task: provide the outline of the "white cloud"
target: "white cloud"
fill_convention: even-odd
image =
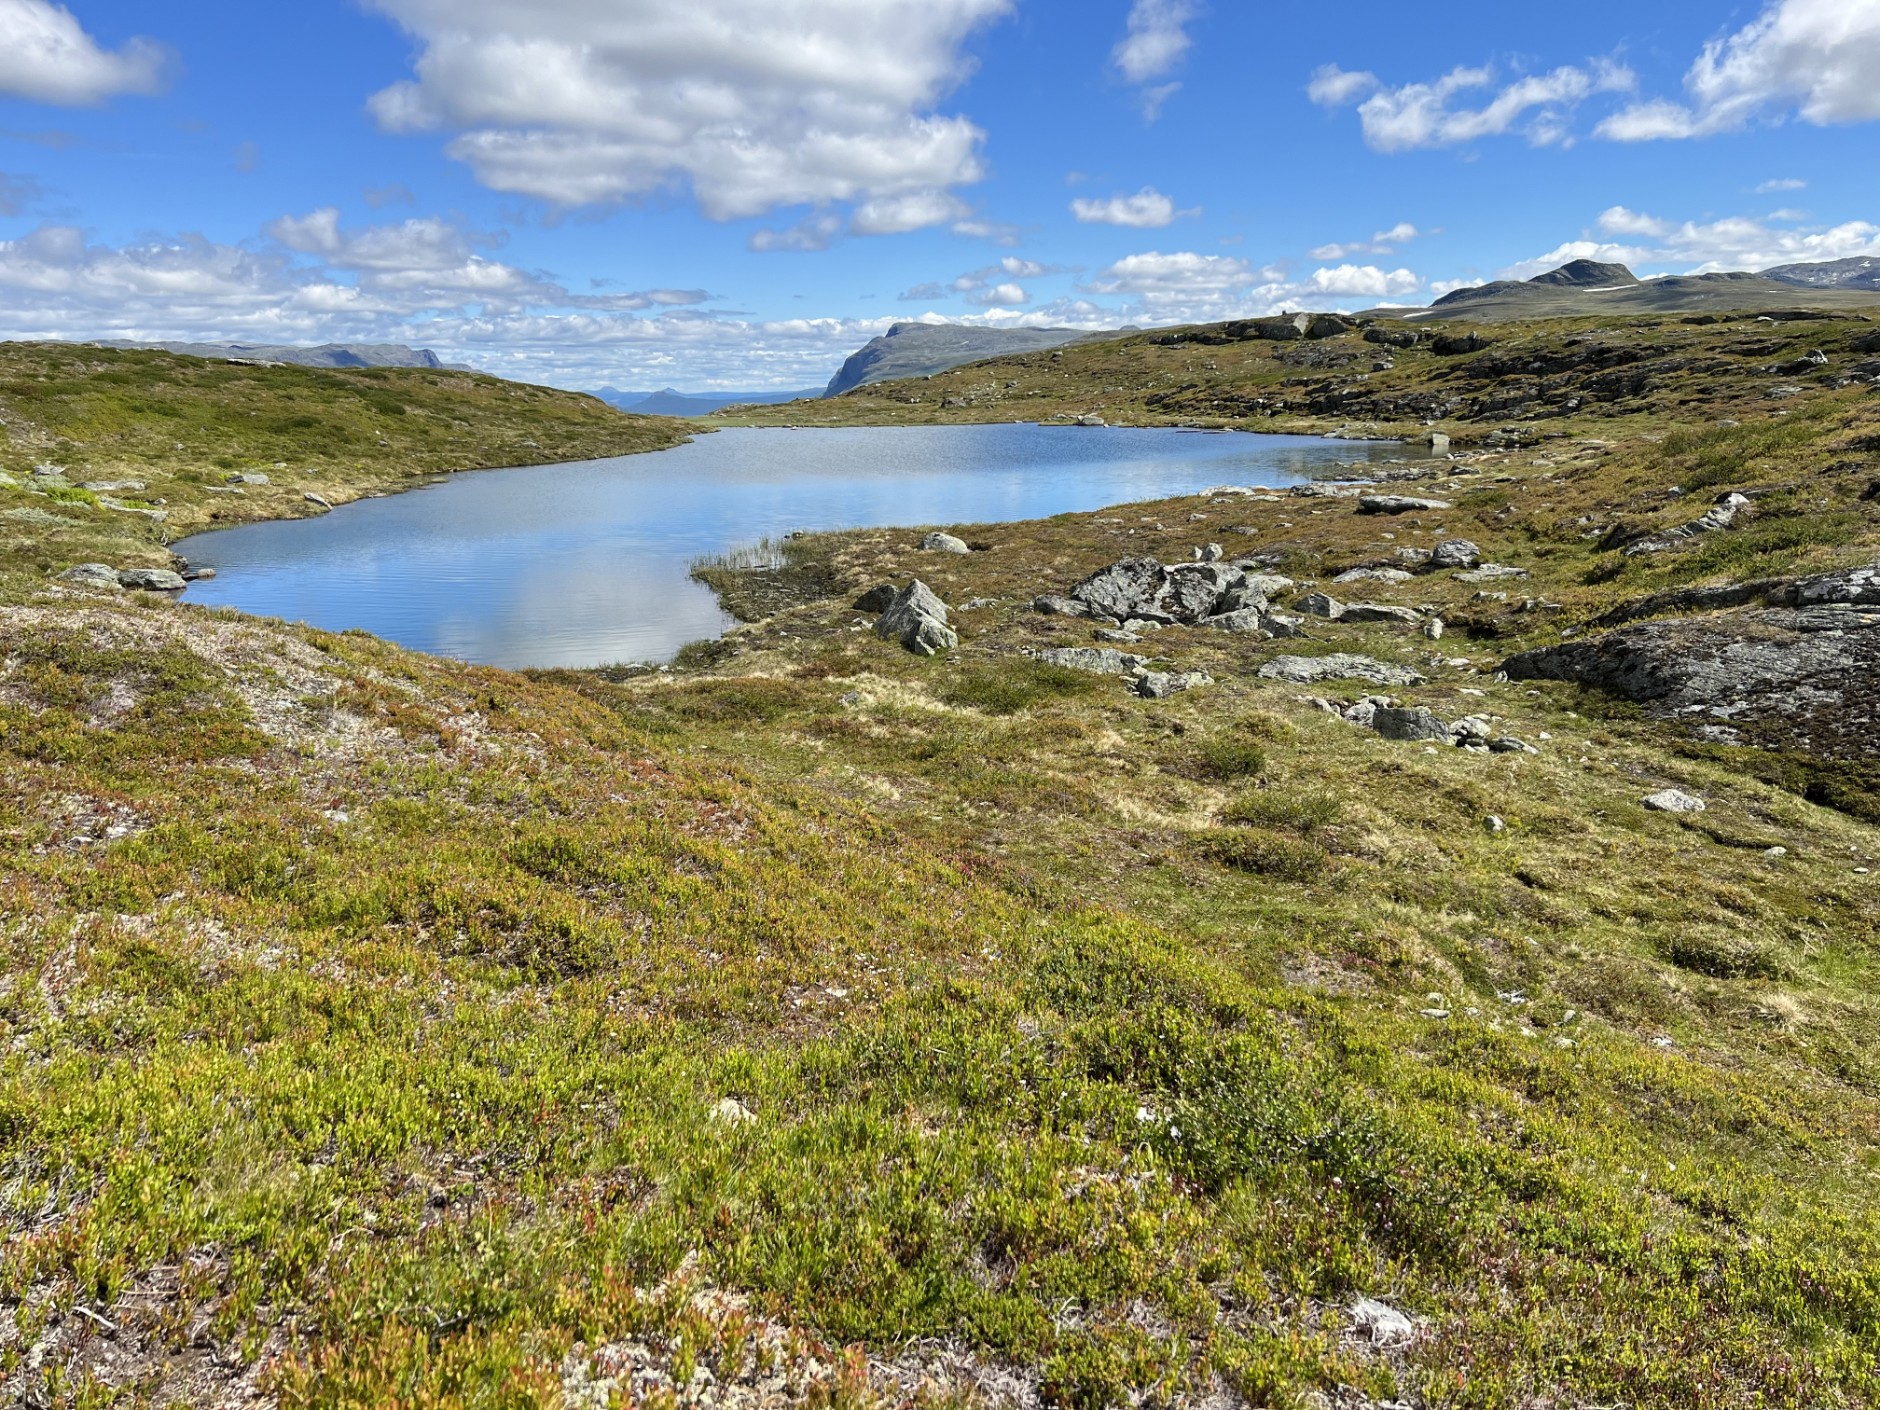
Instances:
[[[167,50],[150,40],[136,37],[114,52],[101,48],[65,7],[46,0],[0,0],[0,95],[62,106],[92,106],[118,95],[149,95],[163,89],[169,62]]]
[[[1686,102],[1656,99],[1638,103],[1611,117],[1597,129],[1600,136],[1625,142],[1693,138],[1739,129],[1761,114],[1794,112],[1811,125],[1824,126],[1880,120],[1880,0],[1775,0],[1753,24],[1706,45],[1685,77]]]
[[[1569,119],[1578,105],[1596,94],[1629,91],[1637,85],[1631,70],[1610,61],[1598,61],[1586,67],[1564,66],[1546,74],[1525,76],[1502,87],[1482,107],[1453,107],[1458,96],[1495,85],[1492,69],[1459,67],[1432,82],[1386,88],[1370,74],[1348,73],[1331,65],[1318,71],[1307,91],[1314,101],[1329,108],[1356,105],[1367,144],[1377,151],[1390,153],[1455,145],[1520,130],[1534,146],[1554,145],[1569,139]]]
[[[1030,297],[1023,287],[1015,283],[1007,282],[992,287],[971,296],[972,301],[988,307],[1018,307],[1030,302]]]
[[[1344,71],[1333,63],[1316,70],[1306,92],[1313,103],[1328,107],[1348,106],[1383,86],[1373,73]]]
[[[935,190],[915,192],[870,200],[856,209],[850,223],[851,233],[867,236],[898,234],[963,220],[972,214],[971,208],[950,193]]]
[[[1104,270],[1095,287],[1097,292],[1158,296],[1173,293],[1216,293],[1249,287],[1256,282],[1256,275],[1246,260],[1237,257],[1206,255],[1190,252],[1165,253],[1149,252],[1126,257]]]
[[[1599,226],[1605,233],[1626,236],[1662,238],[1670,234],[1672,228],[1667,222],[1645,214],[1632,211],[1623,206],[1613,206],[1599,216]]]
[[[875,229],[904,228],[919,208],[941,224],[959,215],[942,193],[982,179],[981,132],[968,118],[933,111],[970,68],[963,46],[976,31],[1009,11],[1012,0],[682,0],[367,0],[406,27],[423,45],[414,76],[375,95],[369,107],[386,130],[454,132],[447,150],[487,186],[568,206],[622,201],[684,183],[711,219],[743,219],[793,205],[857,204]]]
[[[1177,70],[1193,43],[1186,27],[1196,16],[1198,6],[1191,0],[1134,0],[1128,19],[1128,35],[1113,49],[1113,63],[1126,81],[1139,87],[1145,116],[1152,121],[1169,98],[1180,89],[1178,82],[1155,83]]]
[[[1358,266],[1347,264],[1332,268],[1321,268],[1315,271],[1309,286],[1319,294],[1334,298],[1360,297],[1374,299],[1398,298],[1414,292],[1421,287],[1422,280],[1409,270],[1402,268],[1388,272],[1375,266]]]
[[[1179,217],[1201,214],[1199,210],[1178,211],[1173,200],[1150,186],[1131,196],[1117,195],[1106,200],[1078,199],[1073,201],[1070,208],[1078,221],[1085,223],[1099,223],[1142,229],[1167,227]]]
[[[1367,241],[1328,244],[1309,251],[1312,259],[1324,261],[1342,261],[1357,255],[1389,256],[1400,246],[1418,239],[1425,233],[1409,222],[1401,222],[1388,230],[1377,232]]]
[[[1788,178],[1766,180],[1755,188],[1755,194],[1767,194],[1793,192],[1806,189],[1808,183],[1804,180]]]

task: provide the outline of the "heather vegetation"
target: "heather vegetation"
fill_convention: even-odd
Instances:
[[[1200,329],[1023,357],[827,402],[838,420],[1075,414],[1254,426],[1453,435],[1453,452],[1414,451],[1401,489],[1442,507],[1372,515],[1341,493],[1209,494],[1014,525],[947,526],[980,552],[922,552],[924,527],[809,536],[700,567],[748,624],[663,671],[505,673],[417,656],[383,643],[54,582],[97,541],[62,537],[92,507],[35,495],[10,400],[9,605],[0,628],[0,1395],[39,1405],[525,1406],[1001,1403],[1060,1405],[1854,1407],[1880,1400],[1880,912],[1860,750],[1752,730],[1726,740],[1645,702],[1564,680],[1503,678],[1509,657],[1594,637],[1615,613],[1662,625],[1690,590],[1833,574],[1880,559],[1880,407],[1857,323],[1518,325],[1461,358],[1343,338],[1273,345]],[[1169,625],[1124,648],[1212,682],[1160,700],[1036,654],[1093,644],[1093,621],[1031,609],[1123,557],[1178,564],[1210,546],[1295,585],[1412,610],[1422,624],[1311,617],[1301,639]],[[412,449],[359,486],[446,468],[666,431],[518,390],[494,450]],[[918,577],[949,604],[960,645],[927,660],[877,636],[857,594]],[[1384,695],[1529,746],[1501,753],[1389,738],[1351,713]],[[1339,652],[1417,673],[1416,686],[1274,678],[1274,660]],[[1415,557],[1458,537],[1524,577],[1468,583]],[[70,465],[126,467],[101,420],[61,423]],[[1728,527],[1641,553],[1729,492],[1749,503]],[[249,455],[300,499],[297,455],[241,440]],[[1655,349],[1602,383],[1587,346]],[[61,370],[58,406],[89,405],[88,375]],[[444,375],[455,396],[511,399],[504,385]],[[1415,574],[1336,585],[1347,572],[1413,562]],[[1676,789],[1705,811],[1658,812],[1640,800]],[[175,358],[179,414],[207,419]]]

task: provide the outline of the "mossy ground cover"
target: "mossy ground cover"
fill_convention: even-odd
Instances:
[[[1737,427],[1567,438],[1430,468],[1455,510],[1380,522],[1339,501],[1191,498],[966,533],[989,548],[962,559],[919,553],[917,531],[799,539],[745,629],[669,676],[495,672],[417,657],[378,642],[181,608],[46,591],[0,616],[0,1228],[0,1388],[30,1404],[280,1403],[286,1406],[974,1402],[1009,1393],[1055,1405],[1860,1406],[1880,1398],[1880,1082],[1873,826],[1569,688],[1496,681],[1495,660],[1663,586],[1872,557],[1870,508],[1821,466],[1866,455],[1873,393],[1823,387]],[[1441,575],[1366,589],[1470,624],[1440,644],[1384,626],[1320,625],[1300,644],[1169,629],[1138,648],[1219,683],[1164,702],[1025,659],[1023,648],[1088,643],[1089,627],[1024,608],[1125,553],[1176,559],[1214,539],[1308,580],[1457,533],[1534,575],[1490,602]],[[1375,687],[1260,680],[1271,655],[1338,649],[1417,666],[1431,682],[1395,692],[1448,715],[1488,714],[1541,752],[1497,757],[1385,741],[1318,708]],[[1678,523],[1673,486],[1719,464],[1760,498],[1753,552],[1711,568],[1688,551],[1614,570],[1611,526]],[[962,647],[924,662],[875,637],[849,595],[918,574],[957,604]],[[1380,1298],[1416,1319],[1408,1344],[1379,1344],[1353,1317],[1358,1297]],[[1705,815],[1657,816],[1639,798],[1671,785],[1710,799]]]

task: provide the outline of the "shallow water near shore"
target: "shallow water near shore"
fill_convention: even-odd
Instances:
[[[594,462],[468,474],[392,497],[356,502],[316,519],[253,524],[193,537],[175,546],[194,563],[217,569],[217,579],[192,586],[187,600],[337,630],[359,628],[416,650],[505,667],[579,667],[668,659],[686,642],[717,636],[732,624],[710,591],[688,576],[697,559],[798,530],[1012,521],[1191,493],[1222,484],[1284,486],[1343,465],[1362,466],[1406,458],[1402,445],[1232,433],[999,425],[994,426],[721,431],[670,451]]]

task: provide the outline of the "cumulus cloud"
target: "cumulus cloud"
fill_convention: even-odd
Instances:
[[[1144,114],[1153,121],[1166,101],[1181,87],[1177,82],[1157,83],[1179,68],[1192,44],[1187,27],[1199,11],[1193,0],[1136,0],[1129,13],[1127,35],[1113,50],[1113,64],[1125,80],[1140,89]]]
[[[1183,252],[1149,252],[1125,257],[1101,272],[1085,291],[1098,296],[1123,296],[1130,300],[1121,311],[1130,322],[1150,324],[1191,323],[1263,316],[1289,310],[1347,308],[1400,299],[1423,288],[1421,279],[1410,270],[1351,265],[1319,268],[1303,279],[1290,279],[1280,266],[1258,267],[1239,257]]]
[[[1385,153],[1451,146],[1518,131],[1537,147],[1569,141],[1571,116],[1580,104],[1597,94],[1629,91],[1636,87],[1636,76],[1624,66],[1603,59],[1585,67],[1563,66],[1545,74],[1524,76],[1497,88],[1494,70],[1486,67],[1458,67],[1434,81],[1390,88],[1368,73],[1350,73],[1329,65],[1316,72],[1307,94],[1319,105],[1338,109],[1355,105],[1368,146]],[[1494,93],[1481,106],[1456,105],[1460,96],[1494,88]]]
[[[1201,213],[1199,209],[1179,211],[1173,200],[1152,187],[1146,187],[1133,196],[1117,195],[1106,200],[1078,199],[1073,201],[1070,208],[1077,220],[1084,223],[1099,223],[1142,229],[1167,227],[1179,217],[1196,216]]]
[[[1711,222],[1673,221],[1615,206],[1600,214],[1596,230],[1598,239],[1592,233],[1502,271],[1503,278],[1530,278],[1576,258],[1629,264],[1636,269],[1691,274],[1762,270],[1782,264],[1823,262],[1863,256],[1880,256],[1880,225],[1858,220],[1831,226],[1783,226],[1771,218],[1729,217]]]
[[[1329,244],[1313,249],[1310,253],[1312,259],[1324,261],[1339,261],[1348,259],[1355,255],[1387,256],[1395,253],[1397,248],[1419,238],[1425,233],[1409,222],[1401,222],[1390,229],[1375,233],[1369,241]]]
[[[450,132],[448,151],[488,187],[570,206],[615,202],[687,185],[708,217],[743,219],[791,206],[856,205],[858,224],[883,232],[959,220],[964,214],[947,192],[983,178],[982,133],[968,118],[935,111],[970,68],[964,45],[974,33],[1009,10],[1013,0],[712,0],[367,0],[409,30],[423,45],[414,76],[373,96],[370,111],[389,132]],[[761,248],[801,247],[801,233],[765,240]]]
[[[84,29],[68,9],[49,0],[0,0],[0,95],[62,106],[93,106],[119,95],[150,95],[164,89],[169,61],[168,51],[150,39],[134,38],[115,51],[102,48]]]
[[[1685,77],[1686,100],[1650,99],[1630,106],[1599,125],[1598,136],[1628,142],[1695,138],[1738,129],[1760,115],[1794,113],[1817,127],[1880,120],[1880,0],[1774,0],[1754,23],[1706,45]]]
[[[1422,280],[1410,270],[1401,268],[1389,272],[1375,266],[1360,266],[1347,264],[1332,268],[1320,268],[1311,276],[1310,289],[1331,298],[1362,298],[1382,300],[1401,297],[1416,291],[1421,287]]]

